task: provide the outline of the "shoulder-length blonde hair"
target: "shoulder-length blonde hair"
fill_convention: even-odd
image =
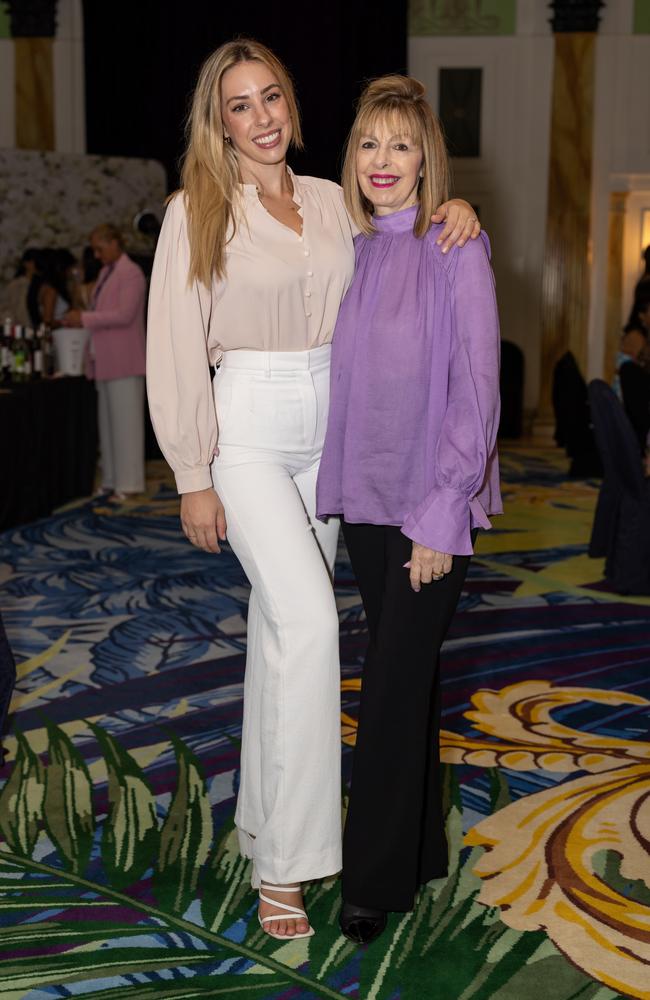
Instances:
[[[256,61],[265,64],[274,76],[287,102],[292,125],[292,147],[303,148],[299,111],[294,88],[289,72],[271,50],[255,40],[243,38],[225,43],[209,56],[201,68],[186,126],[187,141],[181,176],[187,214],[190,251],[189,283],[198,280],[209,287],[214,275],[222,279],[225,275],[225,249],[229,232],[233,231],[237,223],[235,209],[240,173],[235,150],[225,139],[221,108],[221,84],[224,74],[238,63]]]
[[[426,99],[424,86],[416,79],[397,75],[389,75],[371,81],[362,93],[357,106],[357,113],[346,144],[342,181],[347,209],[360,230],[368,236],[375,231],[371,221],[373,206],[363,193],[357,180],[356,158],[362,136],[372,134],[377,122],[387,123],[397,134],[406,135],[423,150],[422,175],[418,189],[419,209],[414,227],[414,235],[423,237],[431,225],[431,217],[438,206],[448,198],[449,178],[449,162],[442,128]]]

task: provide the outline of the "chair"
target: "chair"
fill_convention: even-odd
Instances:
[[[602,468],[591,425],[590,418],[587,385],[571,352],[567,351],[556,363],[553,374],[552,397],[556,421],[555,440],[559,447],[563,447],[571,460],[569,471],[569,477],[584,478],[602,475]]]
[[[624,408],[636,434],[641,452],[645,452],[647,437],[650,430],[650,373],[640,365],[630,361],[622,365],[619,374]]]
[[[613,390],[601,379],[591,381],[588,389],[591,414],[596,442],[604,466],[604,476],[597,504],[589,549],[589,556],[605,556],[605,578],[616,592],[626,594],[650,594],[650,481],[643,476],[637,438],[630,422]]]
[[[500,386],[501,410],[499,436],[503,438],[517,439],[522,436],[523,416],[524,359],[523,351],[514,343],[503,339],[501,346]]]

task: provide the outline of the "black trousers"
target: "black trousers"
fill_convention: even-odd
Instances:
[[[452,572],[440,580],[422,586],[418,594],[412,590],[404,563],[410,559],[412,543],[396,526],[343,523],[343,532],[367,617],[369,644],[364,665],[358,730],[353,762],[351,797],[343,841],[343,898],[349,903],[386,910],[410,911],[419,885],[447,873],[448,853],[442,810],[439,744],[440,718],[439,652],[459,600],[470,557],[454,556]]]

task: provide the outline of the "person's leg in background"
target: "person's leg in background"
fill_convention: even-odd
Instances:
[[[112,428],[109,401],[108,381],[98,379],[96,383],[97,395],[99,444],[100,456],[99,460],[101,473],[100,486],[101,491],[112,491],[115,487]]]
[[[123,495],[143,492],[145,487],[144,444],[145,423],[144,412],[144,401],[145,389],[143,376],[130,376],[123,378],[110,380],[106,382],[110,420],[110,430],[113,446],[113,463],[114,479],[113,486],[116,494]]]

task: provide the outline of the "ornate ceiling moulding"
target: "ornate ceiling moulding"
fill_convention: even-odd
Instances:
[[[36,37],[41,38],[54,37],[56,32],[57,0],[7,0],[9,9],[12,37],[17,38]]]
[[[601,15],[600,11],[605,5],[604,0],[553,0],[549,5],[552,9],[551,26],[554,33],[585,32],[597,32]]]

